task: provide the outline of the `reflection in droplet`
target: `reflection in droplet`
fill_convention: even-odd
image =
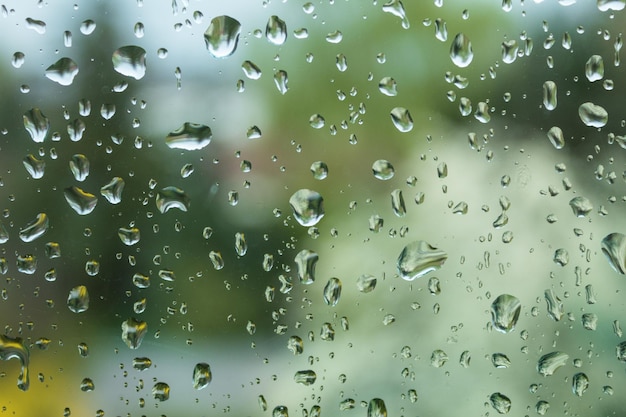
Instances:
[[[43,213],[39,213],[36,218],[27,224],[24,228],[20,229],[19,235],[20,239],[24,242],[29,242],[33,241],[41,236],[48,230],[49,224],[49,220],[47,214]]]
[[[284,95],[288,90],[289,89],[288,84],[288,75],[286,71],[282,70],[278,70],[274,75],[274,80],[276,87],[280,93]]]
[[[511,407],[511,401],[508,397],[503,394],[497,392],[490,395],[490,402],[492,406],[497,412],[501,414],[505,414],[509,412]]]
[[[169,133],[166,137],[165,142],[168,147],[172,149],[193,150],[198,150],[204,148],[211,142],[212,134],[210,127],[201,124],[186,122],[181,127]]]
[[[114,177],[109,183],[103,186],[100,190],[101,195],[106,198],[107,201],[112,204],[118,204],[121,202],[121,198],[125,183],[123,179],[119,177]]]
[[[576,396],[581,397],[589,387],[589,380],[585,373],[580,372],[575,374],[572,379],[572,391]]]
[[[26,392],[29,388],[29,350],[20,337],[13,338],[0,334],[0,360],[18,359],[20,363],[20,371],[17,382],[17,387],[21,390]]]
[[[152,394],[153,398],[159,401],[163,402],[168,400],[170,396],[170,388],[168,384],[164,382],[159,382],[155,383],[152,389]]]
[[[69,162],[70,170],[76,180],[81,182],[85,180],[89,174],[90,165],[89,161],[85,155],[81,154],[74,154]]]
[[[521,305],[520,301],[517,297],[507,294],[502,294],[495,299],[491,306],[492,323],[495,329],[503,333],[509,333],[514,329],[519,317],[521,310]]]
[[[602,107],[593,103],[589,102],[585,102],[579,106],[578,113],[581,120],[585,125],[592,127],[600,128],[606,125],[608,121],[608,112]]]
[[[448,257],[447,253],[432,246],[423,240],[419,240],[409,244],[403,249],[398,258],[397,263],[397,269],[403,279],[411,281],[439,268],[444,264]]]
[[[395,171],[393,166],[388,160],[381,159],[374,162],[372,166],[372,170],[374,177],[380,180],[388,180],[394,177]]]
[[[554,110],[557,106],[557,84],[553,81],[545,81],[543,85],[543,104],[545,109],[550,111]]]
[[[115,71],[125,76],[131,77],[137,80],[143,78],[146,72],[146,50],[140,47],[134,45],[122,46],[113,52],[112,59],[113,67]]]
[[[557,126],[552,126],[547,133],[548,139],[549,139],[551,144],[557,149],[561,149],[564,147],[565,143],[565,139],[562,131],[561,128]]]
[[[124,245],[131,246],[137,244],[140,240],[140,230],[135,227],[130,228],[118,228],[118,236]]]
[[[413,120],[409,112],[406,108],[400,107],[395,107],[390,113],[394,126],[401,132],[408,132],[412,130],[413,126]]]
[[[45,72],[45,76],[49,79],[61,85],[66,86],[71,85],[75,77],[79,71],[78,65],[71,58],[63,57],[53,64],[47,68]]]
[[[315,383],[317,377],[316,373],[312,370],[300,370],[302,371],[297,371],[294,376],[294,380],[295,382],[306,386],[311,385]]]
[[[470,65],[473,59],[473,52],[471,43],[469,39],[462,33],[458,33],[455,37],[451,45],[450,52],[450,57],[453,63],[460,68],[464,68]]]
[[[239,37],[241,30],[241,26],[240,22],[233,18],[228,16],[222,15],[212,19],[210,24],[204,34],[205,44],[210,54],[217,58],[224,58],[233,54],[237,47]]]
[[[81,189],[75,186],[64,189],[64,196],[66,200],[72,209],[77,213],[81,215],[87,215],[91,213],[95,208],[98,200],[96,196]]]
[[[271,15],[266,25],[265,35],[269,42],[275,45],[279,46],[285,43],[287,36],[287,30],[286,23],[276,15]]]
[[[34,179],[40,179],[44,176],[46,164],[44,160],[37,159],[34,155],[30,154],[23,159],[23,164],[30,176]]]
[[[338,302],[340,298],[341,294],[342,286],[341,280],[335,277],[331,277],[325,286],[323,292],[323,298],[326,304],[331,306],[335,306]]]
[[[184,190],[172,186],[168,186],[159,191],[156,196],[156,204],[157,208],[162,214],[173,208],[179,209],[184,212],[188,211],[190,204],[190,199]]]
[[[382,10],[387,13],[389,13],[400,18],[401,20],[401,24],[404,29],[410,29],[410,23],[407,17],[403,4],[401,0],[389,0],[383,5]]]
[[[135,349],[139,348],[147,332],[148,327],[146,322],[137,320],[133,318],[130,318],[123,322],[121,326],[122,332],[122,339],[130,349]]]
[[[67,301],[68,308],[75,313],[81,313],[87,310],[89,306],[89,295],[86,287],[81,285],[73,288],[70,292]]]
[[[301,189],[296,192],[290,197],[289,202],[295,218],[300,225],[307,227],[314,226],[321,220],[325,213],[324,210],[323,199],[321,195],[315,191],[307,189]]]
[[[608,235],[603,238],[601,244],[602,253],[604,254],[612,268],[617,272],[623,275],[626,274],[626,235],[616,232]]]
[[[571,199],[569,203],[570,207],[571,207],[573,212],[576,217],[584,217],[588,215],[593,209],[593,205],[589,199],[583,196],[578,196]]]
[[[319,257],[317,253],[311,250],[303,249],[296,256],[294,260],[297,266],[298,276],[301,282],[308,285],[313,283],[315,280],[315,268],[318,261]]]
[[[50,126],[50,120],[43,114],[39,108],[36,107],[29,110],[23,114],[23,120],[24,126],[31,138],[34,142],[39,143],[43,142],[49,130]]]
[[[197,363],[194,368],[193,373],[193,385],[194,389],[199,390],[206,388],[212,380],[212,373],[209,364],[205,363]]]
[[[246,76],[250,79],[256,80],[260,78],[262,74],[261,70],[257,65],[252,62],[248,60],[245,60],[242,65],[242,69]]]
[[[592,55],[587,61],[585,65],[585,74],[587,78],[590,82],[601,80],[604,76],[604,67],[603,58],[599,55]]]

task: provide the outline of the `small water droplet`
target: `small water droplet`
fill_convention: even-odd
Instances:
[[[286,23],[276,15],[271,15],[266,25],[265,35],[269,42],[275,45],[279,46],[284,44],[287,38],[287,30]]]
[[[391,192],[391,203],[394,214],[399,217],[404,217],[406,214],[406,207],[405,202],[403,196],[402,190],[396,189]]]
[[[327,42],[335,44],[339,43],[342,41],[343,35],[341,31],[337,30],[333,32],[328,34],[327,34],[326,38],[325,38]]]
[[[409,112],[406,108],[400,107],[395,107],[390,114],[394,125],[399,131],[404,133],[412,130],[413,126],[413,120]]]
[[[247,245],[244,233],[237,232],[235,235],[235,249],[238,256],[243,256],[246,254],[247,250]]]
[[[610,11],[618,11],[623,10],[626,6],[626,0],[597,0],[597,6],[599,10],[603,12]]]
[[[210,259],[215,270],[219,270],[223,268],[224,266],[224,261],[222,256],[220,252],[218,251],[211,251],[209,254],[209,259]]]
[[[193,385],[194,389],[199,390],[206,388],[212,380],[212,373],[209,364],[205,363],[197,363],[193,370]]]
[[[20,68],[23,64],[25,60],[25,54],[23,53],[18,51],[13,54],[11,64],[16,68]]]
[[[75,77],[79,71],[78,65],[71,58],[63,57],[56,62],[50,66],[45,70],[45,76],[49,79],[61,85],[66,86],[71,85]]]
[[[500,369],[505,369],[510,367],[511,363],[509,359],[505,354],[501,353],[494,353],[491,357],[492,364],[497,368]]]
[[[137,320],[133,318],[130,318],[123,322],[121,326],[122,332],[122,339],[130,349],[138,349],[140,346],[147,332],[148,327],[146,322],[144,321]]]
[[[143,78],[146,72],[146,50],[140,47],[133,45],[129,45],[118,48],[113,52],[112,59],[113,67],[115,71],[125,76],[131,77],[137,80]]]
[[[217,58],[225,58],[233,54],[237,47],[239,37],[241,30],[241,23],[234,18],[224,15],[212,19],[210,24],[204,34],[206,47],[211,55]]]
[[[157,208],[161,213],[165,213],[172,208],[176,208],[184,212],[188,211],[190,204],[190,199],[187,195],[184,190],[172,186],[168,186],[159,191],[156,196],[156,204]]]
[[[348,68],[347,63],[347,59],[345,55],[341,53],[336,56],[336,65],[337,69],[341,72],[345,72]]]
[[[87,311],[89,304],[89,295],[86,287],[81,285],[82,286],[73,287],[69,294],[67,301],[68,308],[75,313],[81,313]]]
[[[491,310],[492,323],[495,329],[503,333],[509,333],[514,329],[519,317],[521,310],[521,305],[520,301],[517,297],[507,294],[502,294],[495,299],[491,305]]]
[[[374,276],[365,274],[360,276],[357,279],[356,285],[358,290],[363,293],[368,293],[374,290],[377,284],[377,280]]]
[[[518,55],[519,46],[515,39],[511,39],[503,42],[501,46],[502,50],[502,62],[509,64],[513,63],[516,59]]]
[[[291,336],[288,340],[287,344],[287,348],[295,355],[298,355],[303,353],[304,346],[301,338],[297,336]]]
[[[464,68],[470,65],[473,59],[473,52],[471,43],[469,39],[462,33],[458,33],[455,37],[451,45],[450,52],[450,57],[453,63],[460,68]]]
[[[25,274],[31,275],[35,273],[37,269],[37,258],[33,255],[28,254],[26,255],[19,255],[16,260],[16,266],[18,271]]]
[[[400,254],[397,261],[397,268],[400,275],[405,280],[410,281],[421,277],[430,272],[438,269],[444,264],[448,257],[447,253],[434,247],[422,240],[418,240],[407,245]]]
[[[608,112],[602,107],[593,103],[589,102],[585,102],[579,106],[578,113],[581,120],[586,126],[594,127],[599,128],[605,126],[608,121]]]
[[[193,150],[198,150],[204,148],[211,142],[212,134],[210,127],[201,124],[186,122],[181,127],[169,133],[166,137],[165,142],[168,147],[172,149]]]
[[[140,240],[140,230],[135,227],[130,228],[118,228],[118,235],[120,239],[125,245],[130,246],[137,244]]]
[[[133,368],[139,371],[143,371],[150,368],[152,364],[152,360],[146,357],[136,357],[138,358],[133,358],[132,363]]]

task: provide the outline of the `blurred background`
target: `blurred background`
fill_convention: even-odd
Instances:
[[[624,278],[601,253],[603,237],[625,232],[623,73],[620,60],[625,1],[460,1],[259,1],[78,1],[73,3],[8,1],[1,5],[0,114],[0,323],[0,408],[11,415],[273,415],[402,416],[513,413],[517,415],[616,415],[625,407],[620,393],[626,383],[621,352]],[[297,190],[313,190],[323,198],[323,216],[303,226],[292,206]],[[537,371],[540,358],[555,351],[562,360],[547,376]],[[401,278],[397,260],[405,253],[417,276],[413,281]],[[493,309],[509,319],[509,332],[497,331]],[[512,295],[520,305],[491,306],[501,294]],[[419,240],[429,243],[439,254],[411,252]],[[617,243],[614,264],[624,264],[625,248]],[[196,364],[208,364],[212,375],[195,375]],[[23,361],[31,384],[18,383]],[[122,336],[129,326],[143,334]],[[203,131],[205,142],[192,136]]]

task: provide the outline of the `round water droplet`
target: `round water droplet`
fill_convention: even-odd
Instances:
[[[372,166],[372,169],[374,177],[380,180],[387,180],[391,179],[395,175],[395,171],[393,165],[387,160],[382,159],[374,162]]]
[[[66,86],[71,85],[75,77],[79,71],[78,65],[71,58],[63,57],[53,64],[47,68],[45,72],[45,76],[49,79],[61,85]]]
[[[113,67],[115,71],[125,76],[131,77],[138,80],[144,77],[146,70],[146,51],[142,47],[131,45],[121,47],[114,51],[112,58]]]
[[[162,402],[168,400],[170,396],[170,388],[168,384],[164,382],[159,382],[155,383],[152,389],[152,394],[154,398],[155,399]]]
[[[224,58],[233,54],[237,47],[239,37],[241,30],[241,23],[234,18],[224,15],[212,19],[210,24],[204,34],[206,47],[211,55],[217,58]]]
[[[300,225],[307,227],[314,226],[321,220],[324,215],[324,210],[323,199],[321,195],[315,191],[307,189],[301,189],[296,192],[290,197],[289,202],[295,218]]]
[[[561,367],[567,364],[569,358],[568,354],[561,352],[556,351],[544,355],[539,359],[537,365],[537,369],[538,373],[544,376],[549,376],[553,375],[556,370]]]
[[[473,59],[473,52],[471,43],[468,37],[462,33],[458,33],[452,42],[450,50],[450,57],[453,63],[460,68],[464,68],[470,65]]]
[[[167,146],[172,149],[193,150],[198,150],[204,148],[211,142],[212,134],[210,127],[200,124],[185,122],[182,126],[167,135],[165,141]]]
[[[328,167],[326,163],[322,161],[316,161],[311,165],[310,169],[315,179],[320,180],[327,178],[328,174]]]
[[[164,188],[156,194],[156,204],[157,208],[161,213],[165,213],[173,207],[185,212],[189,209],[190,203],[190,199],[187,195],[184,190],[171,186]]]
[[[602,251],[612,268],[617,272],[621,274],[626,274],[626,235],[619,233],[612,233],[602,238],[601,247]]]
[[[320,129],[325,126],[325,121],[324,117],[319,114],[314,114],[309,118],[309,122],[310,126],[316,129]]]
[[[137,349],[141,344],[147,332],[148,327],[146,322],[144,321],[137,320],[133,318],[130,318],[123,322],[121,326],[122,330],[122,339],[130,349]]]
[[[407,281],[411,281],[439,268],[444,264],[448,257],[447,253],[432,246],[425,241],[419,240],[409,244],[403,249],[398,258],[397,263],[397,268],[401,277]]]
[[[89,295],[86,287],[81,285],[73,288],[70,292],[67,301],[68,308],[75,313],[81,313],[87,311],[89,304]]]
[[[604,108],[591,102],[587,102],[580,105],[578,112],[580,118],[583,123],[588,126],[593,127],[599,128],[605,126],[608,121],[608,112]]]
[[[327,42],[336,44],[341,42],[343,37],[342,32],[338,30],[334,31],[334,32],[327,34],[326,38],[325,38]]]
[[[289,89],[288,84],[288,75],[286,71],[282,70],[278,70],[274,75],[274,80],[276,87],[280,93],[284,95],[288,90]]]
[[[194,389],[199,390],[206,388],[212,380],[212,373],[209,364],[205,363],[199,363],[195,365],[193,372],[193,385]]]
[[[276,15],[271,15],[266,25],[265,35],[269,42],[275,45],[279,46],[285,43],[287,36],[287,30],[286,23]]]
[[[502,294],[494,300],[491,306],[492,323],[495,329],[503,333],[509,333],[514,329],[519,317],[521,310],[521,304],[519,299],[514,296],[506,294]]]
[[[394,125],[400,132],[408,132],[412,130],[413,126],[413,120],[409,112],[406,108],[401,107],[397,107],[392,110],[390,114]]]
[[[500,369],[505,369],[510,367],[511,363],[509,359],[505,354],[501,353],[494,353],[491,357],[492,364],[497,368]]]
[[[511,401],[508,397],[503,394],[497,392],[490,395],[490,402],[492,406],[497,412],[501,414],[505,414],[509,412],[511,407]]]

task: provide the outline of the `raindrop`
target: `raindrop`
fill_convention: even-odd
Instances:
[[[356,282],[357,288],[360,292],[364,293],[368,293],[374,290],[376,286],[377,280],[374,276],[365,274],[358,277]]]
[[[18,271],[25,274],[31,275],[35,273],[37,269],[37,258],[33,255],[27,254],[29,255],[19,255],[16,260],[16,266]]]
[[[313,175],[313,177],[317,180],[322,180],[328,177],[328,167],[326,163],[322,161],[316,161],[311,165],[310,169]]]
[[[131,45],[121,47],[114,51],[112,58],[113,67],[115,71],[125,76],[131,77],[138,80],[144,77],[146,70],[146,51],[142,47]]]
[[[450,56],[453,63],[460,68],[464,68],[470,65],[473,59],[473,52],[471,43],[469,39],[462,33],[458,33],[455,37],[451,45],[450,52]]]
[[[90,165],[89,161],[85,155],[81,154],[74,154],[69,162],[70,170],[76,180],[81,182],[85,180],[89,174]]]
[[[295,218],[300,225],[307,227],[316,225],[324,215],[323,197],[315,191],[307,189],[301,189],[296,192],[290,197],[289,202]]]
[[[156,383],[155,383],[152,389],[152,396],[157,400],[162,402],[168,400],[170,395],[170,388],[168,384],[164,382],[158,382]]]
[[[206,388],[212,380],[212,373],[209,364],[205,363],[197,363],[193,370],[193,385],[194,389],[199,390]]]
[[[241,30],[241,26],[240,22],[233,18],[228,16],[222,15],[212,19],[210,24],[204,34],[205,44],[210,54],[217,58],[224,58],[230,56],[235,52]]]
[[[39,34],[44,34],[46,31],[46,24],[44,21],[33,19],[29,17],[25,19],[26,23],[26,27],[35,31]]]
[[[27,224],[24,228],[20,230],[19,235],[20,239],[24,242],[31,242],[43,235],[47,231],[49,227],[49,220],[47,214],[43,213],[39,213],[36,218]]]
[[[269,42],[275,45],[279,46],[284,44],[287,38],[287,30],[286,23],[277,16],[275,15],[271,15],[266,25],[265,35]]]
[[[393,211],[396,216],[401,217],[406,216],[406,207],[402,192],[400,189],[396,189],[391,192],[391,202]]]
[[[482,123],[489,123],[490,121],[489,107],[487,103],[483,102],[479,102],[476,111],[474,115],[475,118]]]
[[[578,113],[581,120],[585,125],[592,127],[600,128],[606,125],[608,121],[608,112],[602,107],[590,102],[586,102],[581,104],[578,110]]]
[[[585,217],[593,210],[593,206],[590,200],[582,196],[578,196],[571,199],[569,203],[570,207],[572,208],[573,212],[576,217]]]
[[[327,42],[331,43],[336,44],[341,42],[343,37],[342,32],[338,30],[334,31],[334,32],[327,34],[326,38],[325,38]]]
[[[13,55],[11,63],[15,68],[19,68],[23,65],[25,58],[25,54],[21,52],[15,52]]]
[[[120,239],[125,245],[130,246],[137,244],[140,240],[140,230],[134,227],[129,229],[123,228],[118,228],[118,235]]]
[[[288,412],[288,408],[285,406],[279,405],[274,408],[272,412],[272,417],[289,417]]]
[[[144,321],[140,321],[133,318],[130,318],[123,322],[121,326],[122,332],[122,339],[130,349],[135,349],[139,348],[147,332],[147,323]]]
[[[568,264],[569,260],[569,253],[565,250],[566,249],[560,248],[556,250],[554,254],[553,261],[560,266],[564,266]]]
[[[235,235],[235,249],[238,256],[243,256],[246,254],[247,250],[247,245],[244,233],[237,232]]]
[[[516,59],[518,54],[519,47],[517,41],[512,39],[502,43],[502,62],[509,64],[513,63]]]
[[[593,313],[586,313],[582,315],[582,324],[585,329],[595,331],[597,327],[597,323],[598,319],[597,315]]]
[[[535,409],[538,415],[545,415],[547,412],[550,406],[548,402],[541,400],[536,403]]]
[[[274,81],[277,88],[280,93],[284,95],[288,90],[289,89],[288,84],[288,75],[286,71],[282,70],[278,70],[274,75]]]
[[[341,72],[345,72],[347,69],[347,59],[344,54],[341,53],[336,56],[336,65],[337,69]]]
[[[64,196],[70,207],[80,215],[87,215],[91,213],[95,208],[98,200],[96,196],[81,189],[75,186],[64,189]]]
[[[258,80],[261,76],[262,72],[258,66],[252,62],[248,60],[245,60],[242,65],[242,69],[247,78],[254,80]]]
[[[116,111],[116,107],[114,104],[108,103],[103,103],[100,110],[100,113],[103,119],[108,120],[109,120],[114,116]]]
[[[612,268],[617,272],[621,274],[626,274],[626,235],[616,232],[608,235],[603,238],[601,244],[602,253],[605,255]]]
[[[94,390],[95,389],[95,385],[91,379],[89,378],[84,378],[81,382],[80,386],[80,390],[84,392],[90,392]]]
[[[556,295],[552,289],[544,291],[544,296],[546,300],[547,306],[548,314],[553,320],[558,321],[561,319],[564,313],[564,308],[562,303],[560,299]]]
[[[20,390],[25,391],[29,390],[29,350],[20,337],[13,338],[0,334],[0,360],[18,359],[20,363],[20,373],[18,377],[17,386]]]
[[[505,354],[501,353],[494,353],[491,357],[492,364],[497,368],[500,369],[505,369],[510,367],[511,363],[509,359]]]
[[[145,289],[143,288],[148,288],[150,285],[150,278],[147,276],[139,273],[135,273],[132,278],[133,284],[138,288]]]
[[[341,280],[335,277],[331,277],[325,286],[323,292],[323,297],[326,304],[330,306],[335,306],[338,302],[340,298],[341,294],[342,286]]]
[[[401,0],[390,0],[382,6],[382,10],[387,13],[389,13],[400,18],[401,22],[402,28],[406,29],[410,29],[410,23],[407,17],[403,4]]]
[[[434,368],[439,368],[445,365],[449,358],[448,355],[442,350],[438,349],[434,351],[433,351],[431,355],[430,362],[431,366],[436,367]]]
[[[315,372],[311,370],[303,370],[301,371],[297,371],[294,376],[294,381],[297,383],[307,386],[314,384],[316,380],[317,376]]]
[[[587,61],[585,65],[585,74],[587,78],[590,82],[601,80],[604,76],[604,65],[602,57],[599,55],[592,55]]]
[[[562,131],[560,127],[556,126],[554,126],[548,131],[547,135],[550,142],[556,149],[562,149],[565,145],[565,139]]]
[[[573,376],[572,381],[572,391],[576,396],[581,397],[589,387],[589,380],[586,374],[582,373],[577,373]]]
[[[443,42],[447,41],[448,37],[447,25],[445,21],[441,18],[437,18],[435,21],[435,37],[439,40]]]
[[[86,287],[81,285],[73,288],[70,292],[67,301],[68,308],[75,313],[81,313],[87,311],[89,304],[89,295]]]
[[[511,400],[506,396],[498,392],[495,392],[490,397],[490,402],[492,406],[497,412],[501,414],[505,414],[509,412],[511,407]]]
[[[162,269],[158,271],[158,276],[163,280],[169,282],[173,282],[177,279],[176,278],[174,271],[169,270],[165,269]]]
[[[100,189],[100,192],[103,197],[112,204],[119,204],[121,201],[121,197],[125,184],[124,180],[119,177],[114,177],[111,181]]]
[[[303,352],[304,347],[303,342],[301,338],[297,336],[291,336],[288,340],[287,344],[287,348],[295,355],[302,354]]]
[[[96,24],[93,20],[89,19],[87,19],[81,23],[80,28],[81,33],[85,35],[89,35],[93,33],[96,28]]]
[[[220,252],[218,251],[211,251],[209,254],[209,259],[210,259],[215,270],[219,270],[223,268],[224,266],[224,261]]]
[[[597,0],[597,6],[599,10],[603,12],[608,11],[618,11],[623,10],[626,6],[626,0]]]
[[[320,129],[325,126],[325,121],[324,117],[319,114],[314,114],[310,116],[309,121],[310,126],[316,129]]]
[[[419,240],[409,244],[403,249],[398,258],[397,263],[397,268],[401,277],[407,281],[411,281],[439,268],[444,264],[448,257],[447,253],[432,246],[423,240]]]
[[[395,107],[390,113],[392,121],[394,125],[399,131],[404,133],[412,130],[413,126],[413,120],[409,112],[406,108],[400,107]]]
[[[378,87],[380,92],[385,95],[388,96],[396,96],[397,94],[397,84],[395,80],[391,77],[383,77],[380,81]]]
[[[132,363],[133,368],[139,371],[143,371],[150,368],[152,364],[152,360],[146,357],[136,357],[138,358],[133,358]]]
[[[378,398],[374,398],[369,401],[367,411],[367,417],[387,417],[387,411],[385,403],[382,399]]]
[[[543,104],[545,109],[550,111],[554,110],[557,106],[557,84],[553,81],[545,81],[543,85]]]
[[[491,308],[492,323],[495,329],[503,333],[509,333],[514,329],[519,317],[521,310],[521,305],[520,301],[517,297],[507,294],[502,294],[493,301]]]
[[[390,162],[383,159],[381,159],[374,162],[372,166],[372,170],[375,178],[382,180],[388,180],[394,177],[395,172],[394,168]]]
[[[262,133],[259,127],[255,125],[247,129],[246,136],[249,139],[257,139],[262,137]]]
[[[210,127],[200,124],[185,122],[183,125],[174,131],[170,132],[166,137],[165,142],[168,147],[172,149],[193,150],[198,150],[204,148],[211,142],[212,134]]]
[[[317,253],[307,249],[303,249],[296,255],[295,260],[297,267],[298,272],[298,276],[300,280],[303,284],[312,284],[315,280],[315,268],[318,261],[319,257]]]
[[[50,66],[45,70],[45,76],[49,79],[61,85],[66,86],[71,85],[75,77],[79,71],[78,65],[71,58],[63,57],[56,62]]]
[[[39,143],[43,142],[49,130],[50,126],[50,120],[43,114],[39,108],[36,107],[29,110],[23,114],[23,120],[24,126],[26,130],[29,134],[34,142]]]

